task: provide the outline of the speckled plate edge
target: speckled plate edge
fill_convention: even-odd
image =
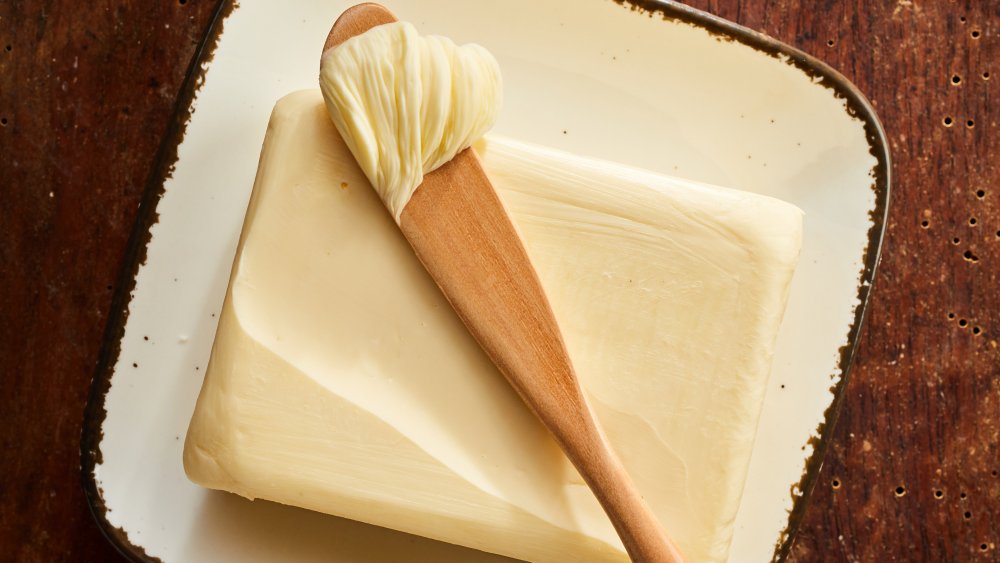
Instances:
[[[884,131],[870,103],[854,85],[833,68],[800,50],[760,33],[702,11],[667,0],[612,0],[624,7],[668,20],[678,20],[704,29],[721,41],[735,41],[784,61],[802,71],[846,102],[848,114],[862,121],[871,155],[876,159],[871,187],[875,198],[858,287],[858,302],[845,346],[841,348],[838,366],[843,374],[832,387],[834,397],[813,440],[813,453],[806,461],[801,480],[793,489],[798,491],[786,528],[775,547],[773,560],[782,561],[786,558],[812,492],[843,401],[843,391],[848,381],[861,331],[868,312],[868,305],[883,244],[890,197],[891,173],[890,156]],[[145,188],[119,276],[83,421],[81,441],[81,478],[90,508],[103,534],[129,560],[141,562],[159,561],[129,540],[126,533],[108,522],[102,492],[96,482],[94,470],[102,461],[100,446],[103,435],[102,425],[106,417],[105,401],[119,353],[138,270],[145,260],[152,227],[158,220],[157,204],[177,159],[177,150],[191,115],[191,107],[222,32],[225,19],[237,5],[237,0],[218,0],[209,27],[188,67],[167,131],[159,148]]]

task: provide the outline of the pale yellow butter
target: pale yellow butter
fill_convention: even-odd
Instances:
[[[476,44],[458,45],[443,36],[421,36],[409,22],[396,22],[377,26],[325,52],[321,60],[320,84],[330,116],[362,170],[396,220],[425,175],[438,168],[480,138],[494,125],[501,107],[502,83],[498,62],[487,50]]]
[[[318,90],[283,97],[273,112],[204,386],[185,442],[184,461],[189,478],[204,486],[317,510],[517,558],[543,562],[624,562],[628,559],[601,509],[568,461],[467,333],[416,258],[331,123]],[[591,406],[641,491],[691,561],[725,561],[747,470],[774,345],[801,239],[801,211],[789,204],[752,194],[712,187],[505,140],[487,139],[480,148],[485,168],[516,223],[551,302]]]

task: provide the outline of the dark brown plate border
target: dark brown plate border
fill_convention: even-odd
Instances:
[[[612,0],[628,9],[672,21],[681,21],[705,29],[720,41],[735,41],[777,58],[801,70],[845,101],[846,111],[863,123],[871,153],[877,161],[872,173],[875,201],[858,288],[859,302],[848,335],[848,342],[840,351],[839,368],[842,375],[831,388],[835,395],[813,440],[814,454],[806,461],[801,481],[789,491],[795,498],[787,527],[776,544],[773,561],[785,561],[814,486],[843,401],[843,391],[848,381],[862,327],[867,316],[869,299],[882,249],[890,199],[890,156],[884,131],[870,103],[858,89],[841,74],[815,57],[763,34],[705,12],[667,0]],[[139,267],[145,262],[151,227],[159,220],[156,207],[162,193],[165,180],[171,175],[191,112],[191,105],[204,79],[204,65],[210,62],[222,31],[224,20],[237,5],[237,0],[218,0],[209,27],[188,67],[167,132],[158,150],[145,188],[120,272],[84,417],[81,440],[81,478],[88,503],[102,533],[129,560],[141,563],[161,562],[128,539],[126,531],[112,525],[107,518],[107,509],[94,475],[95,466],[102,462],[100,443],[103,436],[102,425],[106,417],[105,400],[118,357],[128,315],[128,308]]]

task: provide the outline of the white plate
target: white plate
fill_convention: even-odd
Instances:
[[[807,55],[756,33],[683,6],[650,2],[653,14],[605,0],[511,0],[504,1],[386,0],[396,14],[426,32],[483,44],[498,57],[505,76],[505,108],[496,131],[504,135],[687,178],[754,191],[790,201],[806,211],[804,246],[781,332],[732,549],[732,561],[768,561],[787,540],[822,457],[822,435],[828,433],[853,351],[880,246],[889,189],[887,148],[880,125],[866,101],[842,76]],[[150,186],[135,234],[136,244],[113,315],[87,415],[82,452],[85,485],[99,522],[114,544],[135,560],[194,561],[499,561],[503,558],[302,510],[200,489],[186,480],[181,465],[182,440],[201,385],[271,106],[282,94],[316,85],[319,50],[334,19],[351,3],[325,0],[282,2],[243,0],[228,18],[193,109],[172,177]]]

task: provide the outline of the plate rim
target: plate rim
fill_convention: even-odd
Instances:
[[[814,436],[809,441],[814,451],[805,462],[801,479],[791,490],[793,502],[787,525],[776,543],[772,561],[782,562],[786,559],[810,499],[843,404],[844,390],[849,380],[862,330],[869,311],[870,299],[884,243],[891,191],[891,159],[885,131],[870,102],[858,88],[838,71],[812,55],[762,33],[698,9],[669,0],[611,0],[618,5],[669,21],[679,21],[704,29],[719,40],[735,41],[792,65],[844,100],[848,114],[862,121],[871,155],[876,159],[871,186],[875,199],[858,284],[858,300],[845,344],[839,351],[838,368],[842,375],[830,386],[833,397]],[[157,206],[177,158],[177,151],[192,113],[192,104],[203,82],[228,15],[238,6],[238,0],[217,0],[210,22],[186,70],[167,130],[154,158],[122,261],[83,418],[80,447],[81,480],[89,508],[102,534],[126,559],[138,563],[163,563],[160,559],[146,553],[144,548],[131,542],[126,531],[109,523],[101,488],[96,483],[95,468],[104,460],[100,448],[106,415],[105,400],[119,355],[137,274],[146,257],[146,249],[151,239],[151,228],[158,220]]]

